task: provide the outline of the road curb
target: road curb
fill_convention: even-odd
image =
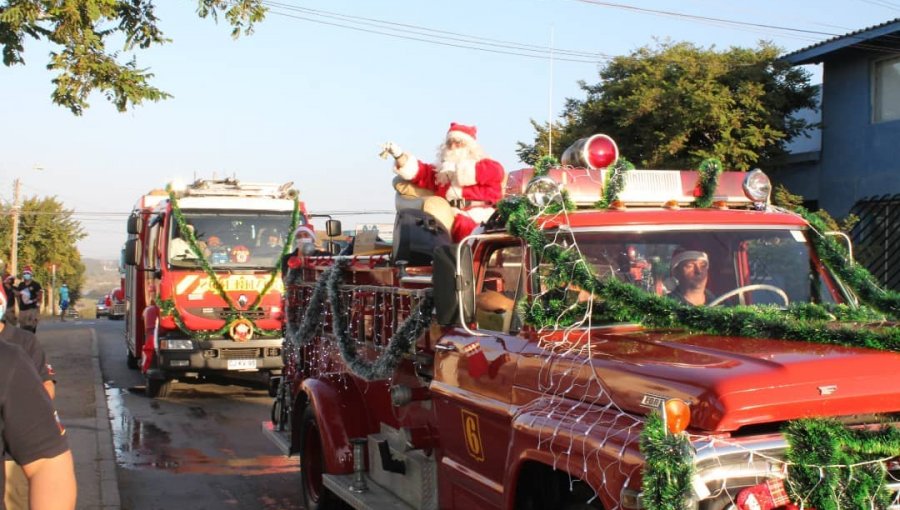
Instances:
[[[116,461],[107,402],[100,365],[99,344],[95,328],[90,328],[91,334],[91,350],[93,379],[95,394],[95,416],[98,470],[100,481],[100,495],[102,509],[119,509],[121,505],[116,467]]]

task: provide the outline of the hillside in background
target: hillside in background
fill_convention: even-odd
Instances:
[[[120,285],[120,275],[118,271],[118,261],[114,260],[103,260],[87,258],[83,260],[86,268],[85,273],[85,282],[83,290],[83,295],[88,298],[98,298],[107,294],[111,289]]]

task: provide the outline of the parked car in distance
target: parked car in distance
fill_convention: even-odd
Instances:
[[[97,300],[96,307],[96,317],[108,316],[109,310],[107,303],[107,295],[104,295]]]

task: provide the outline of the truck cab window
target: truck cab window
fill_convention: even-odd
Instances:
[[[520,245],[495,248],[487,257],[487,262],[484,266],[479,278],[476,296],[476,320],[478,324],[478,328],[507,333],[515,326],[516,304],[523,294],[522,287],[523,280],[522,275],[522,256],[523,250]]]

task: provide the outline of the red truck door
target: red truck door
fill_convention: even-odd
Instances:
[[[519,244],[491,248],[482,259],[488,262],[481,269],[476,282],[476,290],[480,298],[476,310],[477,326],[471,332],[459,327],[436,344],[435,376],[431,389],[437,394],[435,405],[444,455],[439,470],[441,507],[464,508],[500,508],[503,504],[503,490],[512,417],[512,387],[515,377],[517,354],[524,348],[524,340],[509,331],[517,329],[513,319],[514,305],[522,286],[522,249]]]

